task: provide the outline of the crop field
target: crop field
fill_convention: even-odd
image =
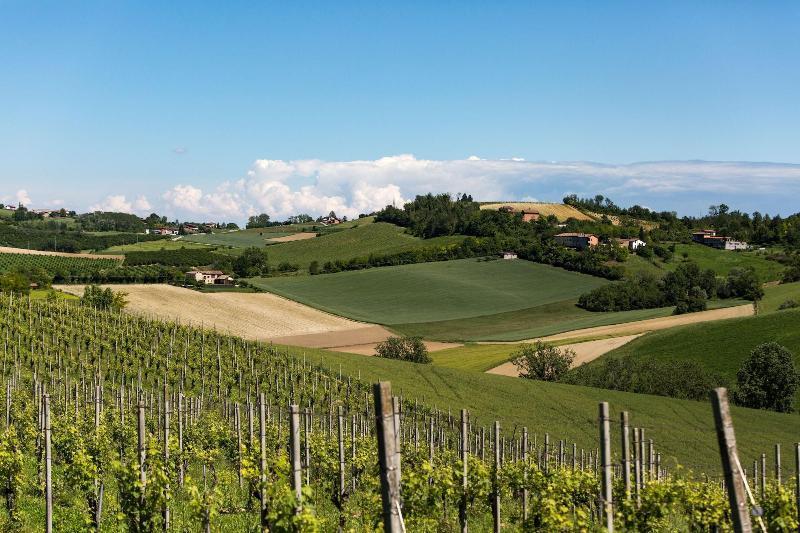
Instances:
[[[423,240],[406,233],[403,228],[387,223],[369,223],[345,230],[332,232],[313,239],[302,240],[271,245],[267,250],[268,257],[271,264],[286,262],[299,265],[301,269],[306,270],[312,261],[318,261],[321,267],[326,261],[347,260],[356,257],[366,257],[372,254],[388,254],[412,249],[458,243],[464,238],[457,236],[436,238]]]
[[[481,209],[496,210],[503,206],[512,206],[518,209],[535,210],[545,217],[551,215],[555,215],[559,221],[564,221],[570,218],[589,221],[594,219],[575,208],[568,205],[557,203],[535,202],[499,202],[497,203],[485,203],[480,206]]]
[[[318,308],[355,319],[389,325],[428,321],[461,319],[522,309],[535,305],[546,305],[576,297],[584,291],[603,285],[606,281],[598,278],[526,261],[482,261],[474,259],[407,265],[308,277],[261,279],[253,282],[260,287]]]
[[[703,245],[693,243],[691,244],[676,244],[675,256],[671,261],[662,264],[666,270],[674,270],[680,262],[684,259],[683,254],[688,254],[686,259],[694,261],[703,269],[711,269],[721,276],[725,276],[734,268],[753,267],[762,282],[779,280],[785,267],[776,261],[771,261],[756,252],[719,250]]]

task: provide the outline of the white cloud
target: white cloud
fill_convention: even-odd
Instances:
[[[16,192],[16,201],[27,207],[30,207],[31,201],[30,197],[25,189],[21,189]]]
[[[134,201],[128,201],[125,195],[110,195],[101,201],[89,207],[90,211],[123,212],[124,213],[141,214],[146,211],[152,209],[151,205],[145,196],[138,196]]]
[[[650,162],[616,165],[587,162],[528,161],[521,158],[499,159],[483,159],[477,156],[456,160],[421,160],[408,153],[371,160],[339,161],[257,159],[243,178],[235,182],[224,182],[214,189],[206,191],[194,185],[177,185],[162,195],[168,207],[186,214],[201,214],[239,220],[249,215],[264,211],[278,219],[305,212],[315,216],[334,210],[337,214],[351,217],[378,209],[392,203],[400,205],[413,196],[430,192],[470,193],[476,200],[505,200],[537,198],[543,201],[560,201],[565,194],[574,193],[584,196],[600,193],[611,197],[620,204],[645,203],[661,209],[685,210],[705,208],[710,203],[740,198],[742,208],[768,210],[792,210],[788,199],[800,197],[800,165],[764,163],[681,161]],[[754,204],[753,195],[769,198],[766,205]]]

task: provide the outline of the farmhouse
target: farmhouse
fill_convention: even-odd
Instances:
[[[186,273],[186,278],[196,282],[202,282],[207,285],[231,285],[235,282],[232,277],[217,270],[193,270]]]
[[[502,252],[501,255],[504,260],[513,260],[518,258],[518,257],[517,253],[508,251],[504,252]]]
[[[618,240],[618,244],[622,247],[629,249],[631,251],[636,251],[638,248],[646,246],[646,243],[640,239],[636,238],[622,238]]]
[[[161,227],[163,228],[147,229],[146,228],[145,233],[151,233],[155,235],[178,235],[179,233],[178,229],[167,228]]]
[[[747,250],[749,247],[747,243],[742,241],[737,241],[729,237],[719,236],[717,235],[715,230],[709,229],[701,229],[692,233],[692,240],[697,243],[712,247],[717,249],[728,250]]]
[[[581,250],[588,248],[597,246],[599,244],[599,240],[596,235],[583,233],[566,232],[555,235],[554,239],[557,244],[570,248]]]

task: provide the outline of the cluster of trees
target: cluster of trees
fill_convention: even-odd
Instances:
[[[598,362],[584,365],[563,374],[560,382],[614,390],[695,400],[706,400],[710,391],[716,387],[730,387],[728,380],[697,361],[666,361],[629,356],[622,358],[605,358]],[[793,413],[795,397],[800,383],[800,373],[796,367],[793,354],[786,348],[771,341],[755,347],[741,365],[736,376],[736,382],[732,396],[734,403],[746,407]]]
[[[413,336],[407,336],[405,337],[390,337],[376,346],[376,354],[380,357],[391,359],[396,359],[410,362],[428,364],[433,362],[421,337]]]
[[[114,291],[109,288],[104,289],[96,285],[88,285],[85,289],[80,301],[81,305],[97,309],[116,311],[122,310],[127,304],[126,293],[119,291]]]
[[[95,212],[78,215],[76,220],[84,231],[91,231],[95,232],[110,231],[136,233],[142,233],[146,227],[145,221],[133,214],[113,212],[104,212],[99,211]]]
[[[753,268],[735,268],[724,278],[718,278],[713,270],[702,270],[693,260],[679,263],[675,271],[669,272],[662,278],[658,278],[648,273],[640,273],[620,282],[603,286],[583,294],[578,298],[578,306],[591,311],[621,311],[676,306],[675,314],[706,310],[707,300],[714,297],[725,298],[742,298],[754,301],[761,299],[765,293]]]
[[[250,216],[246,225],[246,228],[261,228],[294,224],[301,224],[312,223],[316,220],[311,216],[307,214],[301,214],[290,216],[284,221],[273,221],[268,213],[261,213],[257,215]],[[336,218],[336,215],[332,210],[327,217]],[[324,217],[318,217],[316,221],[321,221]]]
[[[678,220],[675,212],[656,212],[644,207],[637,205],[627,208],[622,208],[616,205],[611,199],[601,195],[597,195],[592,198],[580,198],[574,193],[563,198],[563,203],[577,208],[582,211],[589,211],[595,213],[639,220],[643,220],[657,222],[665,222]]]
[[[268,276],[274,273],[284,273],[295,272],[299,270],[299,265],[286,262],[282,262],[274,267],[270,265],[267,252],[263,249],[258,247],[248,247],[238,256],[231,258],[229,256],[217,255],[211,265],[214,268],[228,272],[232,271],[235,274],[240,277],[251,277]]]

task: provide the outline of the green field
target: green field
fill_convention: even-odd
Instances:
[[[677,244],[674,259],[662,265],[668,270],[674,270],[684,260],[683,253],[688,254],[688,259],[696,262],[703,269],[711,269],[721,276],[725,276],[734,268],[750,267],[754,268],[760,279],[764,282],[780,279],[785,267],[776,261],[770,261],[757,252],[739,251],[728,251],[715,249],[707,246],[694,244]]]
[[[287,235],[295,232],[288,231],[283,227],[275,227],[273,228],[260,228],[243,230],[225,231],[217,233],[185,235],[178,242],[184,241],[187,243],[193,243],[197,245],[230,246],[235,248],[258,247],[262,247],[270,244],[269,239]]]
[[[512,353],[518,350],[520,345],[516,344],[467,344],[463,346],[432,352],[433,365],[469,371],[485,372],[508,361]]]
[[[327,352],[320,350],[291,348],[292,353],[349,375],[368,381],[390,380],[395,393],[408,399],[415,398],[442,409],[451,409],[455,415],[461,407],[470,410],[475,425],[487,425],[498,419],[504,432],[509,435],[525,426],[541,441],[544,432],[550,432],[551,443],[564,438],[568,443],[577,442],[579,447],[594,449],[597,445],[597,405],[601,400],[610,402],[613,420],[618,420],[620,410],[629,410],[632,425],[645,427],[664,457],[665,465],[674,465],[668,457],[677,457],[683,466],[699,471],[718,472],[720,462],[710,403],[706,403],[520,379],[429,365],[421,365],[359,355]],[[750,459],[763,452],[768,453],[777,441],[788,447],[796,441],[800,427],[797,416],[732,407],[732,413],[741,456]],[[615,425],[613,440],[617,442],[619,434]]]
[[[372,254],[389,254],[413,249],[461,242],[462,236],[441,237],[423,240],[406,233],[403,228],[387,223],[366,223],[353,228],[329,233],[313,239],[289,242],[272,245],[267,250],[270,265],[285,262],[299,265],[301,269],[306,270],[312,261],[318,261],[321,267],[326,261],[347,260],[357,257],[366,257]]]
[[[257,286],[286,297],[329,312],[358,320],[383,324],[403,334],[423,336],[428,339],[463,341],[513,341],[542,336],[578,329],[667,316],[672,313],[672,308],[649,309],[609,313],[588,312],[575,306],[578,295],[608,282],[602,279],[549,266],[525,261],[480,261],[475,258],[455,261],[398,266],[307,277],[263,278],[252,280]],[[743,304],[740,300],[710,301],[710,308]]]
[[[282,278],[254,280],[257,285],[279,294],[330,312],[355,319],[389,325],[448,319],[461,319],[522,309],[536,305],[545,305],[576,298],[581,293],[607,283],[602,279],[527,261],[482,261],[475,259],[460,260],[379,268],[308,277]]]
[[[777,311],[779,306],[788,300],[792,300],[800,304],[800,282],[786,284],[772,285],[765,287],[765,296],[759,303],[760,312],[765,312],[767,313]]]
[[[769,313],[763,313],[757,316],[725,320],[678,327],[661,331],[652,332],[608,353],[590,364],[597,364],[605,358],[629,356],[667,361],[682,360],[691,360],[699,362],[710,370],[727,378],[730,383],[735,383],[737,371],[750,352],[759,344],[774,341],[786,347],[795,354],[795,363],[800,367],[800,308]]]

